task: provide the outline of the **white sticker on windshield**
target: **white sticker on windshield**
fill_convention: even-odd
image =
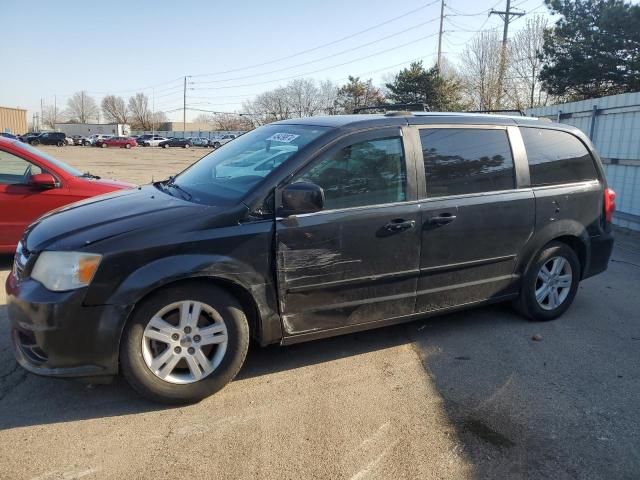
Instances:
[[[288,133],[275,133],[270,137],[265,140],[275,141],[283,143],[289,143],[300,136],[300,135]]]

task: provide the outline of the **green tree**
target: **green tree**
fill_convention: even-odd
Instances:
[[[549,9],[554,13],[562,15],[553,28],[546,31],[541,59],[545,62],[540,75],[544,87],[550,94],[566,96],[572,100],[578,100],[628,92],[640,89],[640,6],[627,3],[621,0],[545,0]]]
[[[412,63],[409,67],[400,71],[391,83],[387,83],[386,87],[389,91],[388,99],[396,103],[426,103],[433,111],[454,111],[462,109],[460,83],[453,75],[443,76],[436,65],[426,71],[421,61]]]
[[[363,81],[358,77],[348,76],[348,83],[342,86],[338,90],[335,102],[337,113],[353,113],[354,109],[361,107],[381,105],[385,102],[384,96],[380,90],[374,86],[371,79]]]

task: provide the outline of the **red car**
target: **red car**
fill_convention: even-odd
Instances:
[[[0,138],[0,254],[13,252],[26,227],[44,213],[67,204],[90,197],[122,189],[135,187],[131,184],[110,180],[103,180],[96,176],[78,171],[30,145],[6,138]]]
[[[96,146],[104,148],[110,147],[114,147],[125,148],[129,149],[138,145],[135,139],[130,137],[112,137],[107,139],[101,139],[96,142]]]

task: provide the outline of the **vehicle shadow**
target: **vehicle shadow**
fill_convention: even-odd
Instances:
[[[13,261],[13,256],[8,254],[0,254],[0,270],[7,270],[11,269]]]

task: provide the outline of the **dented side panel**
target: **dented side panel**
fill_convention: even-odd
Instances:
[[[420,215],[418,202],[324,212],[277,220],[276,225],[276,247],[279,299],[285,333],[290,335],[369,322],[413,313],[419,266],[420,235],[417,228],[390,233],[384,226],[399,218],[419,223]]]

